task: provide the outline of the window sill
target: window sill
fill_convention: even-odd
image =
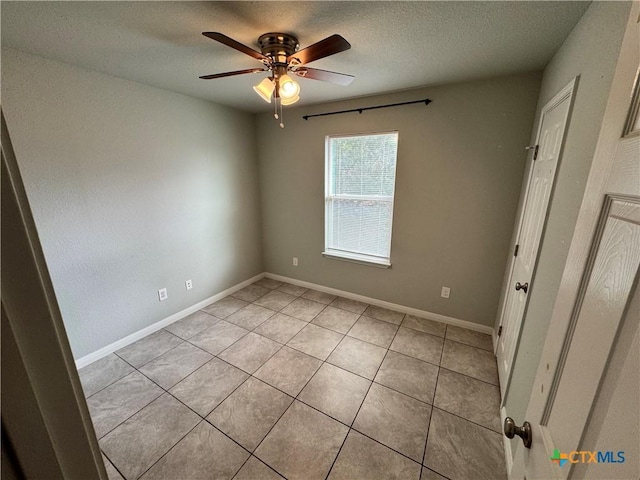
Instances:
[[[391,268],[391,264],[389,260],[383,259],[378,259],[366,256],[365,255],[349,254],[334,252],[326,252],[326,251],[321,254],[326,258],[354,263],[369,266],[385,269]]]

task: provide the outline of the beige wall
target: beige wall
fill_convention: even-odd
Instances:
[[[529,301],[512,374],[513,379],[506,400],[506,412],[519,423],[523,421],[557,293],[572,237],[599,133],[630,6],[628,2],[593,2],[580,21],[544,70],[537,112],[561,89],[576,76],[580,76],[572,112],[557,175],[555,188],[551,201],[546,228],[543,238],[536,272],[529,295]]]
[[[274,273],[492,327],[494,321],[526,156],[524,148],[529,139],[539,90],[540,74],[531,73],[364,98],[304,108],[284,110],[286,129],[280,129],[272,114],[260,114],[257,121],[265,271]],[[399,130],[399,145],[392,245],[392,269],[384,269],[325,258],[321,255],[324,241],[324,137],[330,134],[376,132]],[[302,120],[301,115],[427,98],[433,101],[428,107],[423,104]],[[440,297],[441,286],[451,287],[451,298],[447,300]],[[292,267],[292,257],[299,257],[299,267]]]
[[[253,116],[207,102],[8,49],[2,49],[2,106],[75,359],[104,347],[263,271],[256,157]],[[160,304],[156,290],[167,286],[169,298]],[[193,279],[193,289],[187,292],[183,281]]]

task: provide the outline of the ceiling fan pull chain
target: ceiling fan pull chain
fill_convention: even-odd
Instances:
[[[277,119],[279,118],[278,111],[277,112],[278,97],[275,97],[274,100],[274,118]]]
[[[280,128],[284,128],[285,126],[283,122],[283,116],[282,101],[280,101],[280,120],[281,120],[280,124]]]

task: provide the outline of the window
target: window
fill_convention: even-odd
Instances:
[[[391,241],[398,135],[396,131],[365,135],[327,136],[326,141],[325,210],[325,255],[389,266]]]

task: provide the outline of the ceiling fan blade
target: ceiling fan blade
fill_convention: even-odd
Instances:
[[[259,52],[252,49],[221,33],[217,32],[202,32],[203,35],[214,40],[219,42],[225,45],[235,49],[258,60],[263,61],[268,61],[268,58]]]
[[[214,79],[232,76],[245,74],[262,72],[268,70],[261,68],[253,68],[244,70],[227,72],[202,76],[198,78],[205,79]]]
[[[328,82],[339,85],[346,86],[350,84],[354,80],[355,76],[335,72],[305,67],[301,67],[292,72],[301,77],[306,78]]]
[[[287,58],[288,63],[294,60],[299,64],[306,64],[325,57],[350,49],[351,45],[342,36],[335,34],[304,49],[294,53]]]

